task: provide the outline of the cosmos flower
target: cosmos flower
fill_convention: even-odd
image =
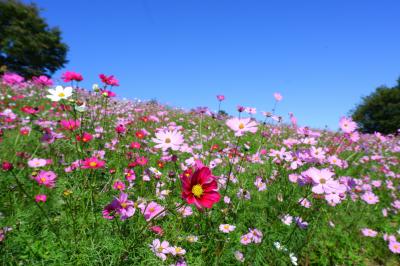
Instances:
[[[83,169],[94,169],[103,168],[105,164],[105,162],[95,157],[90,157],[92,158],[87,158],[81,162],[82,166],[80,167]]]
[[[47,160],[46,159],[34,158],[28,161],[28,166],[33,168],[37,168],[45,166],[47,164]]]
[[[157,144],[155,148],[161,149],[164,151],[168,150],[169,148],[175,151],[179,150],[184,141],[182,134],[177,130],[169,131],[171,130],[167,131],[160,131],[155,134],[156,138],[151,139]]]
[[[253,133],[257,132],[258,127],[257,129],[258,124],[254,121],[253,121],[249,118],[235,118],[237,117],[229,119],[226,121],[226,125],[235,132],[235,136],[242,136],[244,133],[249,132]]]
[[[48,89],[48,91],[50,94],[45,97],[49,98],[52,102],[53,101],[57,102],[63,99],[68,99],[72,94],[73,89],[72,87],[68,87],[56,86],[55,89]]]
[[[357,128],[357,124],[350,118],[344,117],[342,117],[339,122],[340,127],[344,133],[350,133],[354,132]]]
[[[163,261],[164,261],[168,258],[167,257],[166,255],[170,253],[170,249],[169,242],[164,240],[164,241],[161,242],[159,239],[155,239],[151,242],[153,243],[149,245],[153,253]]]
[[[49,77],[42,75],[41,76],[35,77],[32,78],[33,83],[36,85],[44,86],[48,87],[53,85],[53,82]]]
[[[216,179],[212,174],[209,168],[205,167],[200,168],[202,169],[198,169],[189,177],[183,175],[181,176],[182,186],[182,198],[185,199],[188,204],[193,204],[199,209],[210,208],[216,203],[220,200],[220,195],[218,192],[218,187]]]
[[[361,197],[361,199],[365,201],[366,203],[371,204],[375,204],[379,202],[379,200],[378,196],[377,196],[372,192],[368,191],[364,193]]]
[[[74,81],[78,81],[78,82],[83,80],[83,76],[80,74],[72,71],[69,71],[65,72],[62,76],[63,81],[66,82]]]
[[[62,120],[61,119],[60,124],[63,130],[68,130],[72,131],[78,129],[80,126],[80,121],[78,120],[68,119],[70,120]]]
[[[225,96],[223,95],[218,95],[216,96],[218,101],[222,101],[225,100]]]
[[[283,97],[279,92],[275,92],[273,95],[276,101],[278,101],[278,102],[282,100],[283,98]]]
[[[113,86],[119,86],[119,82],[116,78],[115,79],[113,75],[109,76],[103,75],[105,74],[100,74],[99,76],[102,82],[108,85]]]
[[[219,225],[219,230],[224,233],[229,233],[235,230],[236,226],[228,224],[223,224]]]
[[[44,194],[39,194],[35,196],[35,201],[39,203],[40,202],[46,202],[47,198],[48,197]]]
[[[134,215],[135,211],[134,205],[134,201],[128,200],[128,194],[124,193],[121,193],[119,197],[114,199],[112,202],[103,209],[103,218],[113,220],[115,215],[119,216],[121,220],[124,220]]]
[[[55,173],[51,171],[45,171],[41,170],[35,177],[35,179],[38,183],[39,185],[43,185],[49,188],[53,188],[55,186],[55,182],[56,178],[57,177]]]
[[[362,230],[361,228],[361,231],[364,236],[371,237],[375,237],[377,234],[377,232],[371,229],[367,228],[363,228]]]

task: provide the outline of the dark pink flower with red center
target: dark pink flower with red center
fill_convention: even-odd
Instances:
[[[70,130],[72,131],[78,129],[80,126],[80,121],[78,120],[68,119],[70,120],[61,120],[60,123],[61,127],[65,130]]]
[[[62,78],[64,82],[77,81],[81,81],[83,80],[83,76],[80,74],[72,71],[69,71],[65,72],[62,76]]]
[[[87,158],[81,162],[81,168],[86,169],[94,169],[103,168],[105,164],[105,162],[95,157],[90,157],[92,158]]]
[[[218,187],[216,177],[212,175],[211,170],[207,167],[203,167],[197,170],[189,178],[186,174],[181,176],[182,186],[182,198],[185,199],[188,204],[193,204],[199,209],[206,208],[210,208],[216,203],[220,200],[220,195],[218,191]]]
[[[121,124],[115,127],[115,131],[119,134],[122,134],[126,132],[126,127],[123,125]]]
[[[102,82],[108,85],[113,86],[119,86],[119,82],[113,75],[109,76],[103,75],[105,74],[100,74],[99,76]]]

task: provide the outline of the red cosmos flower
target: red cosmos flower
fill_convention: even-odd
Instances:
[[[216,203],[220,200],[220,195],[217,190],[218,188],[217,182],[215,178],[208,167],[203,167],[196,170],[191,177],[187,177],[185,174],[181,176],[182,186],[182,198],[185,199],[188,204],[193,204],[199,209],[206,208],[210,208]]]
[[[64,82],[77,81],[81,81],[83,80],[83,76],[80,74],[75,72],[69,71],[65,72],[62,76],[62,78]]]
[[[23,106],[21,109],[22,112],[29,114],[34,114],[38,112],[38,109],[34,108],[30,106]]]
[[[144,131],[142,130],[140,130],[135,133],[136,137],[140,138],[138,139],[143,139],[146,135]]]
[[[89,133],[85,132],[81,135],[76,135],[76,139],[77,141],[81,141],[85,143],[86,143],[92,140],[93,138],[93,136]]]
[[[92,158],[87,158],[81,162],[82,164],[81,168],[86,169],[96,169],[104,167],[105,163],[104,161],[100,160],[95,157],[90,157]]]
[[[103,75],[105,74],[100,74],[99,76],[102,82],[108,85],[113,86],[119,86],[119,82],[116,78],[115,79],[113,75],[109,76]]]
[[[130,144],[130,148],[133,149],[140,149],[141,146],[140,143],[136,142],[133,142]]]

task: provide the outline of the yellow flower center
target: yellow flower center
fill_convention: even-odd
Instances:
[[[149,212],[152,213],[156,210],[154,209],[156,208],[152,207],[150,209],[149,207]]]
[[[192,192],[196,198],[197,196],[198,198],[202,196],[203,192],[203,189],[201,185],[199,184],[198,184],[192,187]]]
[[[88,164],[92,167],[96,167],[97,165],[97,163],[95,162],[91,162]]]
[[[123,202],[122,204],[121,202],[121,207],[124,208],[128,207],[127,206],[127,203]]]
[[[224,228],[224,229],[229,230],[229,225],[225,225]]]
[[[46,180],[47,179],[43,177],[39,179],[41,180],[40,181],[44,183]]]
[[[244,127],[245,127],[243,123],[240,123],[239,125],[239,129],[244,129]]]
[[[65,94],[62,92],[61,92],[57,95],[60,97],[65,97]]]
[[[164,248],[160,246],[160,247],[157,248],[157,250],[159,253],[163,252]]]
[[[171,139],[170,138],[166,138],[165,141],[165,143],[171,143]]]
[[[323,178],[321,178],[320,181],[321,184],[325,184],[326,182],[327,181]]]

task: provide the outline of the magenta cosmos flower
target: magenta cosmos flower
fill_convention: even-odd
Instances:
[[[226,125],[230,128],[235,132],[235,136],[242,136],[244,133],[249,132],[253,133],[257,132],[257,126],[258,126],[256,122],[251,120],[250,118],[241,118],[243,119],[237,118],[231,118],[226,121]]]
[[[62,76],[62,78],[64,82],[77,81],[81,81],[83,80],[83,76],[80,74],[72,71],[69,71],[65,72]]]
[[[42,76],[34,77],[33,76],[32,80],[35,85],[45,86],[48,87],[53,85],[53,81],[49,78],[47,76],[41,75]]]
[[[104,74],[100,74],[99,76],[102,82],[108,85],[113,86],[119,86],[119,82],[116,78],[115,79],[113,75],[109,76],[107,76]]]
[[[160,131],[155,134],[155,138],[151,139],[157,144],[155,148],[161,149],[164,151],[171,149],[175,151],[179,150],[182,145],[184,141],[182,134],[177,130],[169,131],[163,130],[165,131]]]
[[[96,169],[104,167],[105,163],[104,161],[100,160],[99,159],[95,157],[90,157],[92,158],[87,158],[80,163],[82,164],[81,168],[86,169]]]
[[[39,185],[44,185],[49,188],[53,188],[55,186],[55,182],[56,178],[57,177],[55,173],[51,171],[45,171],[41,170],[37,175],[35,178]]]
[[[202,168],[195,171],[192,176],[183,175],[181,176],[182,186],[182,198],[185,199],[188,204],[193,204],[199,209],[206,208],[210,208],[216,203],[220,200],[220,195],[218,192],[218,187],[216,177],[212,175],[210,169],[206,167],[202,167]]]
[[[71,131],[75,130],[80,127],[80,121],[78,120],[68,119],[70,120],[61,120],[60,123],[61,127],[65,130],[71,130]]]
[[[114,219],[115,214],[116,215],[120,216],[120,220],[124,220],[134,215],[135,211],[134,205],[134,201],[128,200],[128,194],[124,193],[121,193],[119,197],[114,199],[111,203],[104,208],[103,213],[103,217],[110,220]]]
[[[225,100],[225,96],[223,95],[218,95],[216,96],[218,100],[218,101],[222,101]]]

